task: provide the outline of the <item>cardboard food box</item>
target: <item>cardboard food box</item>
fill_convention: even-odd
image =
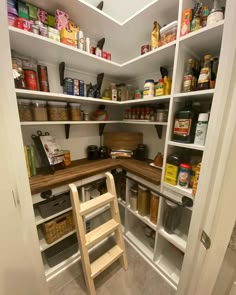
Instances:
[[[56,29],[58,29],[59,31],[63,30],[61,29],[69,26],[68,25],[69,15],[66,13],[58,9],[57,9],[55,13],[56,25]]]
[[[75,42],[74,33],[73,31],[67,30],[65,27],[61,29],[60,34],[60,41],[65,44],[72,46],[75,46]]]
[[[55,28],[56,24],[56,21],[55,16],[48,14],[48,26],[53,27],[51,28]]]
[[[28,7],[29,11],[29,18],[32,20],[37,20],[37,7],[31,4],[28,3],[24,4]]]
[[[18,1],[18,14],[19,18],[23,18],[24,19],[29,20],[29,10],[28,6],[24,3],[20,1]]]
[[[183,36],[191,32],[191,28],[192,14],[192,9],[185,9],[187,10],[183,10],[182,14],[181,27],[180,35]]]
[[[46,11],[39,8],[38,8],[37,12],[37,16],[38,20],[42,22],[42,23],[46,25],[48,24],[47,13]]]
[[[74,24],[70,19],[69,21],[69,30],[73,32],[74,36],[75,44],[76,49],[78,45],[78,40],[77,36],[80,29],[79,27]]]

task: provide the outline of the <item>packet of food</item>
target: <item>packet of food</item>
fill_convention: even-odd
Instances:
[[[151,47],[152,51],[153,49],[158,48],[158,46],[160,39],[160,26],[158,22],[156,21],[154,21],[153,25],[153,29],[151,35]]]

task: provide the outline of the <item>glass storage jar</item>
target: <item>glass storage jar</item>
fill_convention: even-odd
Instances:
[[[169,234],[173,234],[180,222],[180,207],[176,204],[170,201],[165,200],[165,206],[163,220],[163,224],[165,231],[169,233]]]
[[[131,187],[130,191],[129,202],[130,203],[130,207],[132,210],[136,211],[138,207],[138,189],[135,187]]]
[[[81,120],[81,116],[80,105],[79,103],[69,103],[70,109],[70,116],[72,121],[79,121]]]
[[[19,113],[20,121],[33,121],[33,118],[31,110],[31,100],[25,99],[19,99],[17,100],[18,106],[18,111]]]
[[[150,193],[148,189],[140,185],[138,187],[138,212],[141,216],[145,216],[145,215],[149,214],[150,208]]]
[[[150,196],[150,221],[155,224],[157,224],[157,220],[159,204],[159,198],[158,194],[155,194],[157,193],[151,191]]]
[[[66,102],[50,101],[52,102],[48,102],[48,109],[49,119],[52,121],[67,121],[68,119],[68,115],[67,104]]]
[[[34,100],[36,101],[32,101],[32,105],[34,120],[37,121],[46,121],[48,120],[47,111],[47,103],[46,101],[38,100]]]

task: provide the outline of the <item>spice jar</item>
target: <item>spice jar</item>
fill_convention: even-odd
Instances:
[[[32,121],[33,119],[30,104],[31,106],[31,100],[25,99],[18,99],[17,101],[18,105],[18,109],[20,120],[21,121]]]
[[[159,197],[156,193],[152,192],[150,194],[150,221],[155,224],[157,224],[157,220],[159,204]]]
[[[138,191],[136,187],[131,187],[130,191],[129,202],[130,204],[130,208],[135,211],[137,210],[138,206]]]
[[[48,103],[48,108],[49,120],[54,121],[66,121],[68,120],[68,116],[67,103],[63,102],[53,101],[49,102]]]
[[[138,188],[138,213],[142,216],[144,216],[148,214],[150,210],[150,194],[148,190],[146,188],[139,185]]]
[[[156,121],[159,122],[167,122],[168,118],[168,110],[162,109],[158,109],[156,113]]]
[[[33,116],[35,121],[46,121],[48,120],[47,111],[47,102],[45,101],[39,100],[36,100],[32,101]]]
[[[80,121],[81,119],[81,117],[80,104],[76,103],[69,103],[70,108],[70,112],[71,120],[74,121]]]

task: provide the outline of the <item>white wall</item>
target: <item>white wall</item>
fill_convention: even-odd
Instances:
[[[109,15],[120,22],[123,22],[145,6],[154,1],[150,0],[137,0],[133,1],[121,0],[117,1],[111,0],[104,1],[103,11]],[[95,7],[102,1],[98,0],[86,0],[89,4],[94,5]]]

